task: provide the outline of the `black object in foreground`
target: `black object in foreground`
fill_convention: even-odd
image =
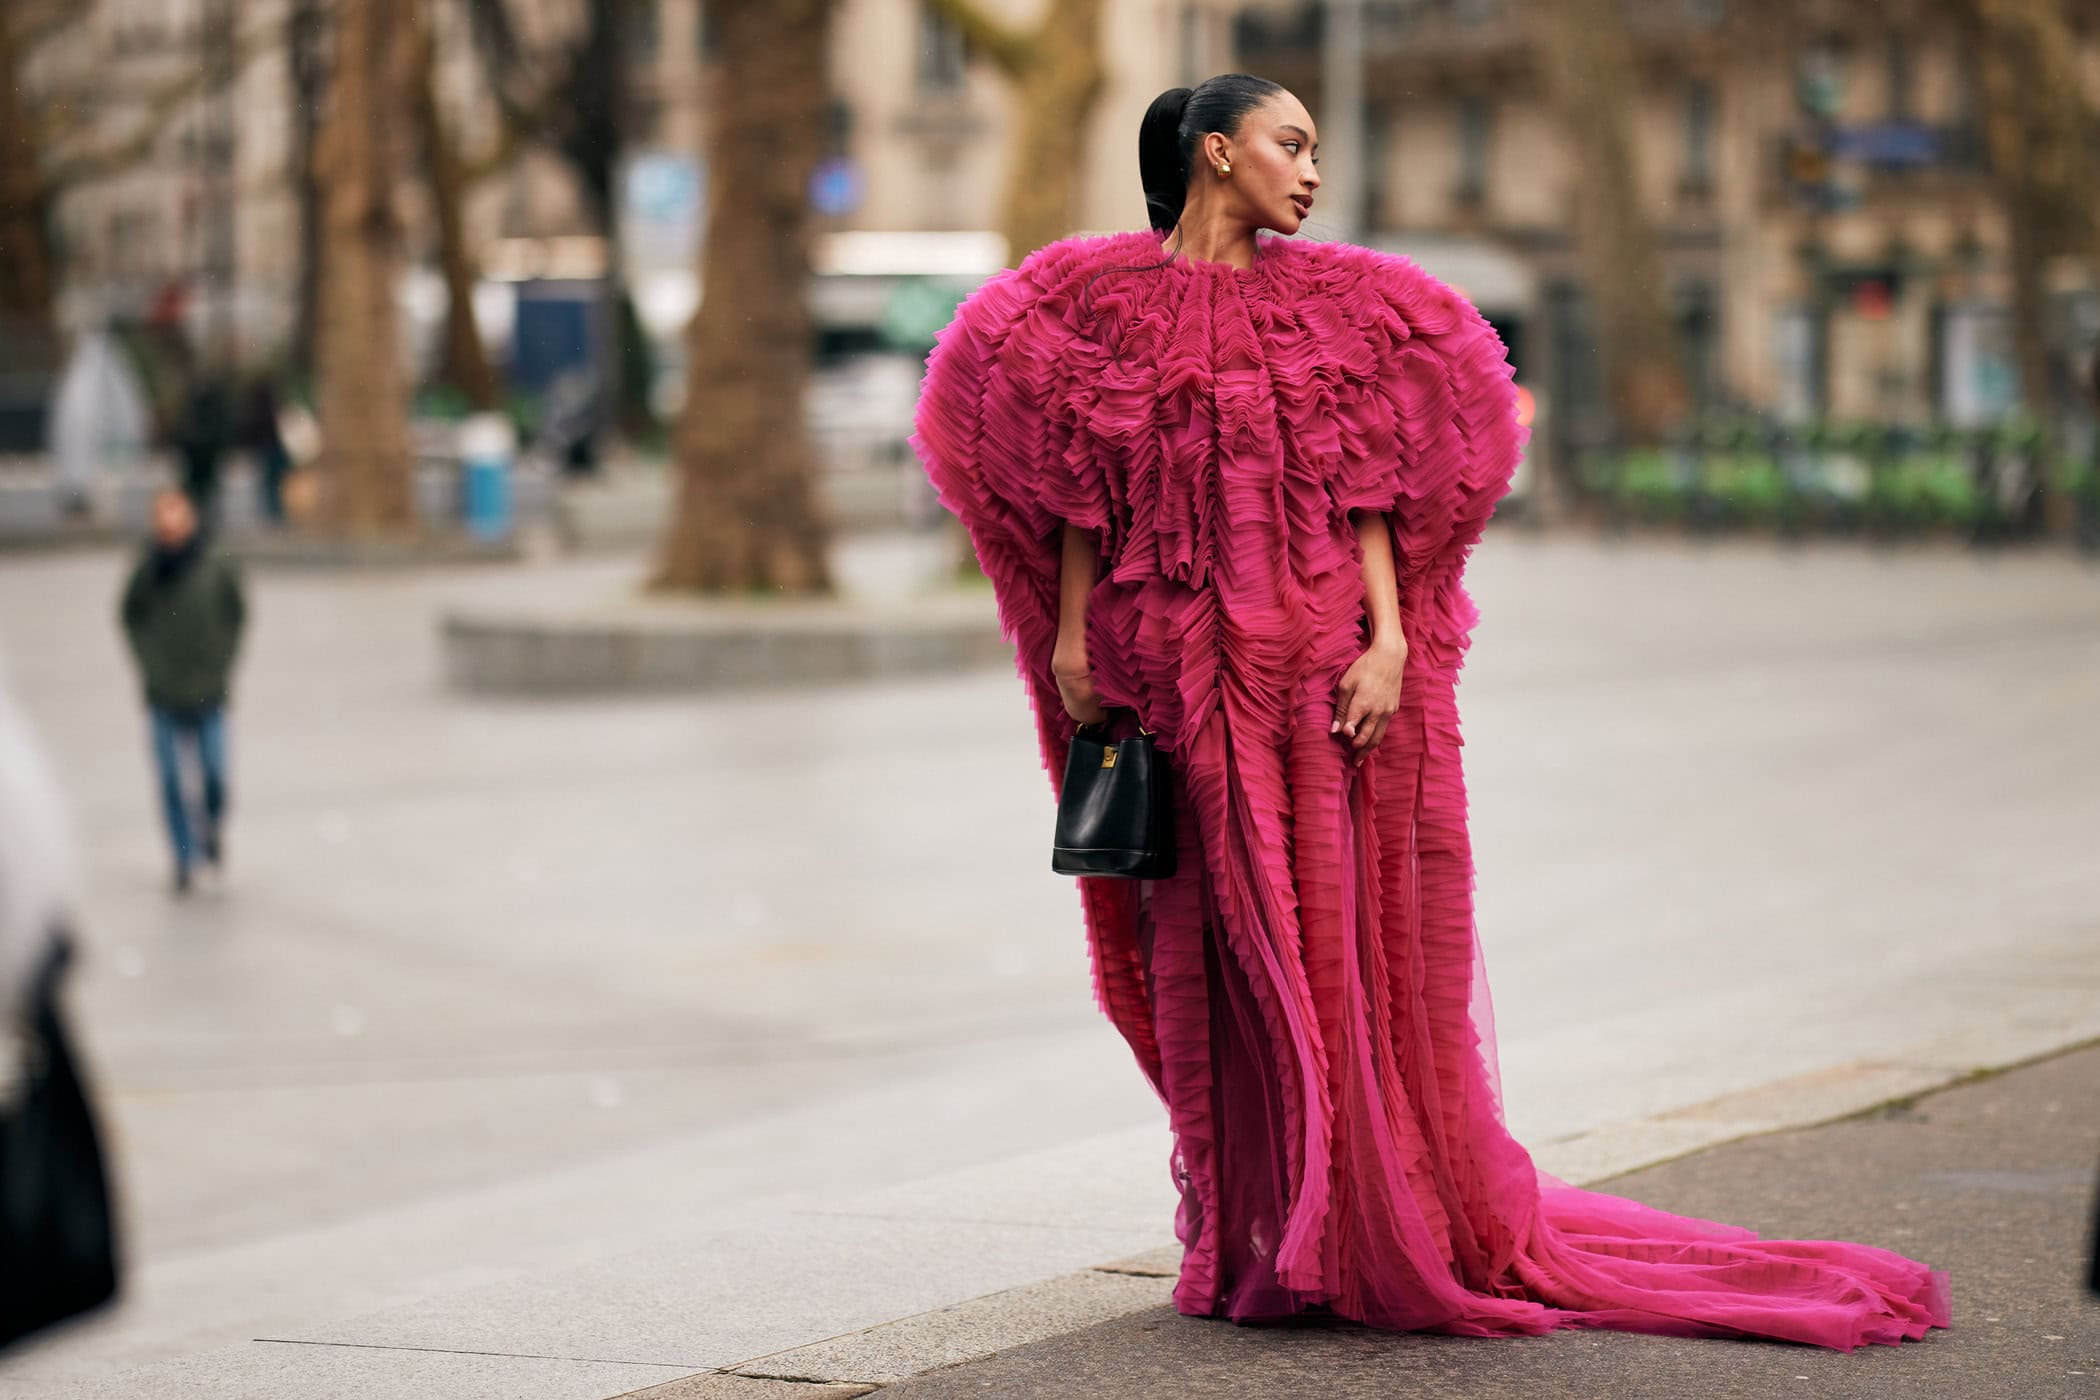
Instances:
[[[0,1347],[112,1299],[117,1289],[116,1241],[101,1142],[58,1005],[58,985],[70,957],[70,944],[63,936],[54,938],[29,987],[26,1030],[15,1082],[0,1094]]]

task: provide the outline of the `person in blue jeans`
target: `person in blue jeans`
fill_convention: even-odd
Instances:
[[[214,547],[200,527],[196,508],[183,491],[168,487],[154,498],[151,539],[128,580],[120,612],[145,695],[167,824],[174,852],[174,890],[186,894],[199,862],[220,869],[224,859],[224,825],[228,806],[226,713],[232,673],[246,619],[245,591],[236,562]],[[193,752],[201,777],[201,812],[192,812],[184,779],[185,751]]]

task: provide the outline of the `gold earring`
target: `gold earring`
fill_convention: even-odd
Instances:
[[[1218,167],[1218,173],[1222,176],[1229,176],[1231,168],[1229,161],[1220,163]]]

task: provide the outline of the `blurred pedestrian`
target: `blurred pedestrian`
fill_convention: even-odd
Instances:
[[[595,377],[588,370],[574,370],[558,376],[546,390],[543,414],[535,442],[536,450],[550,461],[566,476],[585,476],[598,470],[598,439],[603,417],[600,389]]]
[[[150,433],[149,406],[142,386],[111,331],[102,327],[81,337],[56,388],[48,416],[48,446],[63,510],[72,515],[86,514],[92,507],[97,480],[109,467],[137,460]]]
[[[280,426],[281,403],[274,381],[266,373],[255,381],[248,396],[243,436],[246,446],[255,454],[261,507],[265,518],[273,525],[282,525],[285,520],[283,486],[291,465],[291,457]]]
[[[59,988],[70,956],[69,923],[76,905],[75,864],[54,782],[23,717],[0,688],[0,1347],[95,1307],[112,1297],[118,1285],[115,1232],[101,1144],[88,1088],[73,1060]]]
[[[190,385],[176,436],[176,445],[182,464],[182,486],[204,524],[216,521],[216,501],[221,464],[233,436],[232,411],[226,386],[217,376],[207,373]]]
[[[228,805],[226,711],[232,674],[246,618],[244,587],[235,561],[214,547],[188,495],[168,487],[155,496],[151,539],[130,578],[122,599],[121,617],[142,680],[174,862],[174,889],[186,894],[199,861],[220,870],[224,857],[224,823]],[[201,822],[194,820],[184,781],[184,751],[192,753],[201,772]]]

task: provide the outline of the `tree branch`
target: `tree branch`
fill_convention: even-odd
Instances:
[[[170,118],[184,106],[205,93],[209,79],[207,65],[199,63],[144,98],[144,114],[132,135],[103,146],[54,160],[46,170],[46,187],[55,196],[63,191],[113,177],[143,160],[165,134]],[[275,36],[256,30],[237,38],[229,83],[255,59],[270,49]]]
[[[527,56],[510,17],[507,0],[466,0],[474,46],[481,52],[484,73],[505,125],[516,129],[526,140],[539,140],[549,121],[552,94],[559,92],[565,84],[538,77],[539,64]],[[517,75],[540,80],[520,82]]]
[[[464,175],[469,182],[477,182],[505,169],[528,144],[544,147],[574,163],[563,145],[574,125],[573,97],[594,34],[591,26],[566,44],[550,72],[548,60],[529,57],[511,21],[507,0],[465,0],[487,83],[498,108],[503,130],[490,150],[465,162]],[[521,82],[509,75],[530,74],[529,80]]]
[[[1032,59],[1035,46],[1034,38],[991,18],[972,0],[925,0],[927,7],[961,31],[968,46],[991,61],[1010,77],[1024,70]]]
[[[26,54],[49,38],[77,24],[92,13],[94,6],[74,3],[69,0],[11,0],[10,12],[3,20],[11,26],[17,52]]]
[[[460,177],[467,185],[475,185],[504,172],[511,166],[528,142],[514,126],[507,122],[502,125],[496,138],[489,150],[471,157],[461,156]]]

